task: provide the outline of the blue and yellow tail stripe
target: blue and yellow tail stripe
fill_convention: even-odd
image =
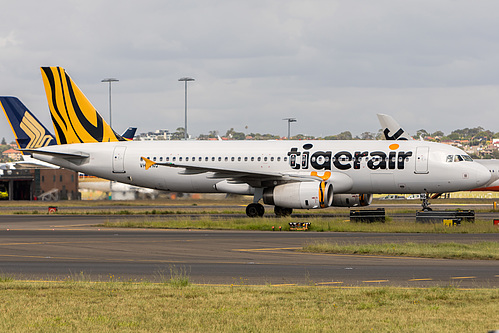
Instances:
[[[18,98],[7,96],[0,96],[0,105],[5,114],[15,136],[18,147],[22,149],[32,149],[56,144],[55,138],[31,112],[27,108]]]
[[[42,67],[41,71],[52,119],[56,133],[57,144],[101,142],[108,142],[125,141],[125,139],[115,132],[105,121],[79,88],[72,80],[62,67]]]

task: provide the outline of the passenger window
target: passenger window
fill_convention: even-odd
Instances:
[[[277,158],[277,162],[280,162],[280,159],[282,158],[278,157]]]
[[[234,162],[235,160],[235,158],[233,157],[231,157],[231,161]]]
[[[267,157],[264,157],[264,161],[266,162],[267,161]]]
[[[244,157],[244,161],[247,162],[248,161],[248,157]]]
[[[181,162],[182,161],[182,157],[179,157],[179,161]]]
[[[156,157],[153,157],[153,161],[156,161]]]
[[[172,161],[175,161],[176,159],[176,157],[174,157],[173,156]]]
[[[238,162],[242,161],[241,160],[241,157],[238,157]]]
[[[270,161],[271,159],[272,163],[274,161],[274,157],[271,157]]]
[[[208,160],[208,157],[205,157],[205,161],[208,162],[209,158]]]
[[[189,160],[189,157],[186,157],[186,162],[190,161]]]
[[[283,159],[284,163],[285,162],[287,161],[287,157],[285,156]]]
[[[254,157],[251,157],[251,161],[253,162],[254,161]]]
[[[259,157],[256,159],[260,162],[261,161],[261,157]]]
[[[228,161],[228,157],[225,157],[224,161],[225,160],[226,163]]]
[[[169,161],[169,157],[166,157],[165,160],[168,161]]]
[[[221,157],[218,157],[218,158],[219,163],[222,159]]]
[[[163,157],[160,157],[159,160],[161,163],[163,161]]]

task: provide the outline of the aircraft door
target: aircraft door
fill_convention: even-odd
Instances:
[[[416,151],[415,172],[417,174],[425,174],[429,173],[428,169],[428,165],[429,147],[425,146],[421,147],[417,147]]]
[[[124,168],[124,159],[125,155],[126,147],[122,146],[117,146],[114,148],[113,159],[113,173],[124,173],[126,172]]]

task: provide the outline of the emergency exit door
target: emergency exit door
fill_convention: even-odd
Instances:
[[[429,172],[428,167],[428,165],[429,147],[425,146],[421,147],[417,147],[416,152],[415,173],[418,174],[426,174]]]

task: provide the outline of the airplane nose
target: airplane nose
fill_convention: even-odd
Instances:
[[[489,170],[484,166],[477,163],[475,163],[476,175],[476,179],[477,187],[481,187],[489,182],[491,178],[491,174]]]

